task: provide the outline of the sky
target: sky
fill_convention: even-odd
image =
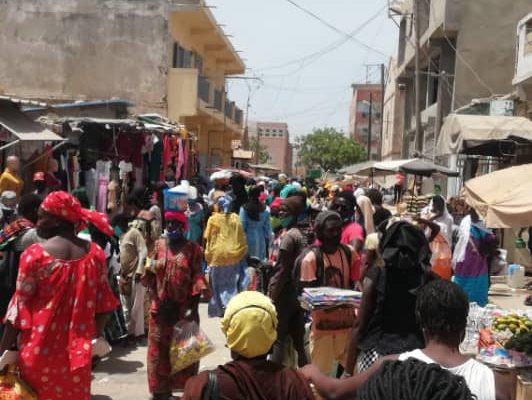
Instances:
[[[217,20],[231,40],[246,64],[246,76],[260,77],[262,81],[227,80],[228,96],[244,110],[248,95],[251,91],[250,120],[287,122],[292,138],[310,133],[313,128],[328,126],[347,132],[352,83],[366,83],[366,64],[388,64],[389,56],[396,56],[398,28],[388,17],[387,6],[389,0],[292,0],[297,4],[309,10],[339,30],[338,32],[303,12],[287,0],[206,0]],[[378,68],[370,68],[368,80],[376,82],[381,81]],[[353,34],[354,40],[344,34]]]

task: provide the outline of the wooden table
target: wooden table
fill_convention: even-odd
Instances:
[[[524,302],[528,295],[532,295],[532,291],[528,290],[520,289],[513,289],[511,296],[491,295],[489,297],[489,302],[499,307],[499,308],[511,310],[513,309],[526,310],[532,310],[532,306],[526,306]]]

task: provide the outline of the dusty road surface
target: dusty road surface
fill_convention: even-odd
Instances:
[[[92,392],[94,400],[144,400],[151,399],[148,390],[146,366],[146,347],[145,343],[136,347],[124,347],[120,345],[115,346],[110,357],[99,364],[93,372]],[[216,351],[203,359],[200,366],[200,370],[213,368],[229,360],[229,352],[225,345],[225,338],[220,329],[220,318],[207,318],[207,309],[206,304],[200,304],[201,325],[216,347]]]

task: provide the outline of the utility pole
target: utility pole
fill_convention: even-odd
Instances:
[[[380,124],[380,137],[378,151],[378,158],[380,162],[382,159],[383,131],[384,125],[384,112],[385,90],[385,65],[381,63],[381,112],[380,119],[381,117]]]
[[[368,157],[368,161],[372,160],[371,159],[371,149],[372,129],[372,122],[373,112],[372,114],[373,106],[373,95],[372,91],[370,91],[369,109],[369,113],[368,134],[368,140],[367,145]]]
[[[421,94],[420,92],[421,88],[420,54],[420,24],[419,17],[420,19],[419,4],[420,0],[414,0],[413,4],[414,8],[415,38],[415,119],[416,123],[415,136],[415,145],[416,151],[422,154],[423,148],[423,133],[421,123],[421,112],[420,108]]]
[[[255,164],[259,164],[259,160],[260,144],[260,134],[259,130],[257,130],[257,134],[255,146]]]
[[[248,148],[249,150],[249,134],[248,119],[250,104],[250,96],[251,92],[249,89],[247,98],[246,109],[245,120],[244,125],[245,123],[244,129],[243,148],[247,150]]]

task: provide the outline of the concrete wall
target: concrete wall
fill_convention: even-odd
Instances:
[[[519,20],[531,10],[532,4],[530,0],[513,0],[510,7],[506,2],[498,0],[469,0],[464,3],[461,28],[457,38],[457,47],[459,55],[456,59],[454,90],[455,106],[458,100],[462,103],[467,103],[474,98],[487,97],[491,94],[505,94],[513,92],[512,81],[515,65],[516,28]]]
[[[527,27],[532,25],[532,12],[521,20],[517,29],[518,42],[517,47],[518,53],[516,59],[516,67],[513,82],[516,87],[519,96],[523,99],[532,100],[532,54],[531,50],[532,46],[532,32],[527,32]]]
[[[170,49],[167,19],[168,0],[38,0],[0,0],[0,77],[0,92],[26,97],[49,99],[53,98],[68,99],[96,99],[119,97],[134,101],[141,110],[155,109],[165,107],[166,87],[166,77]]]
[[[198,70],[190,68],[170,68],[168,75],[168,87],[167,91],[168,95],[168,117],[174,121],[178,121],[183,117],[196,115],[198,107]]]
[[[388,80],[386,86],[384,98],[383,123],[383,129],[381,149],[382,160],[400,159],[404,127],[404,113],[400,111],[404,110],[405,93],[404,89],[400,88],[397,81],[398,73],[398,67],[395,60],[391,58],[388,68]]]

